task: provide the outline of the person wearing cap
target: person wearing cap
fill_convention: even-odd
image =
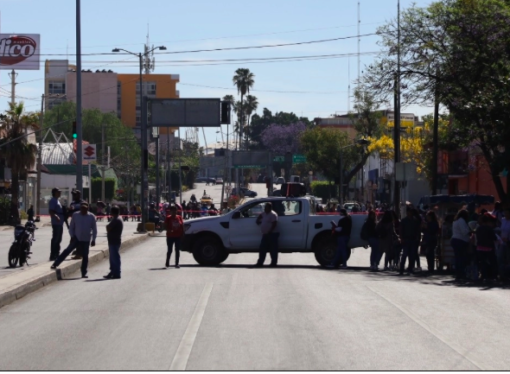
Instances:
[[[70,226],[70,234],[73,242],[80,251],[82,258],[81,273],[83,278],[88,278],[87,274],[89,250],[90,246],[94,247],[97,234],[96,216],[89,212],[89,207],[88,203],[84,202],[80,206],[80,211],[73,214]],[[51,269],[56,269],[61,264],[74,248],[74,246],[69,245],[55,261],[51,267]]]
[[[73,215],[81,210],[81,204],[85,202],[81,197],[81,191],[79,190],[74,190],[73,192],[72,190],[73,200],[70,204],[70,206],[68,212],[68,218],[72,218]],[[77,242],[75,241],[71,241],[68,247],[69,249],[69,246],[73,246],[72,250],[73,249],[77,249],[73,253],[73,259],[81,259],[81,255],[78,248],[77,247]]]
[[[50,251],[50,261],[55,261],[60,253],[60,245],[62,240],[63,234],[63,225],[65,220],[64,215],[63,208],[59,200],[61,194],[61,190],[57,188],[52,188],[52,197],[49,203],[49,212],[51,217],[52,231],[52,235]]]

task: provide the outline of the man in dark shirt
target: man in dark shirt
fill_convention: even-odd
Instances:
[[[68,218],[72,218],[72,217],[76,212],[80,212],[82,203],[86,202],[81,198],[81,191],[79,190],[75,190],[73,191],[72,192],[73,200],[70,205],[68,211],[67,209]],[[80,248],[78,246],[78,241],[73,241],[71,237],[71,241],[67,249],[74,245],[75,252],[74,250],[72,259],[82,259],[82,256],[80,252]]]
[[[120,255],[121,239],[123,228],[123,222],[119,217],[120,211],[119,207],[115,205],[111,207],[111,213],[112,217],[110,223],[106,226],[107,232],[107,236],[109,251],[110,269],[110,273],[104,276],[105,279],[121,279],[121,260]]]
[[[415,259],[415,254],[417,253],[417,249],[419,245],[419,239],[421,235],[421,222],[416,218],[412,208],[408,207],[406,211],[406,217],[401,220],[400,225],[400,235],[401,243],[403,248],[403,252],[401,261],[400,266],[400,275],[402,275],[404,271],[405,263],[407,257],[409,260],[409,267],[408,269],[410,273],[413,272],[413,266]]]

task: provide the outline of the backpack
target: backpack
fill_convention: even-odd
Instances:
[[[361,239],[365,241],[368,241],[369,237],[368,228],[368,222],[366,221],[363,225],[361,229],[360,236]]]

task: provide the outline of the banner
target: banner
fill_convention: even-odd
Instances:
[[[0,34],[0,70],[40,70],[40,34],[26,34],[22,35],[4,34]]]

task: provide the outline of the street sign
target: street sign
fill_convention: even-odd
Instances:
[[[276,156],[273,158],[273,162],[284,162],[285,160],[284,156]]]
[[[416,170],[416,165],[413,163],[406,163],[398,162],[400,163],[396,163],[395,169],[396,179],[398,181],[407,181],[416,179],[417,175]]]
[[[235,169],[240,169],[251,168],[256,169],[261,168],[265,168],[268,166],[264,165],[237,165],[232,167]]]
[[[87,160],[91,161],[92,160],[96,160],[96,155],[97,157],[96,150],[96,145],[94,144],[87,144],[89,145],[84,145],[82,152],[83,153],[82,156],[83,160]]]
[[[306,156],[302,155],[293,155],[292,159],[292,163],[295,164],[306,163]]]

